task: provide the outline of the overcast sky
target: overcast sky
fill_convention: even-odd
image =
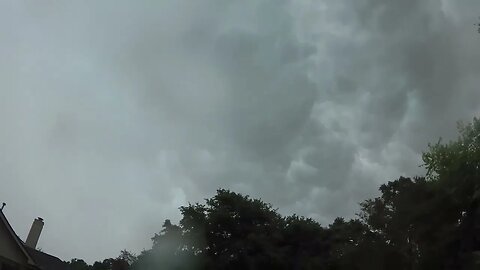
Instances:
[[[41,215],[46,223],[39,245],[42,249],[65,260],[76,256],[90,262],[118,255],[125,248],[137,253],[150,245],[150,237],[160,230],[165,218],[179,219],[178,207],[214,195],[216,188],[226,188],[261,198],[277,207],[282,214],[296,213],[315,218],[325,226],[337,216],[353,217],[361,201],[376,194],[379,184],[399,177],[421,175],[421,153],[429,142],[454,136],[458,119],[468,121],[480,113],[480,37],[474,24],[479,22],[480,0],[426,0],[275,0],[65,1],[0,1],[0,200],[7,203],[5,213],[20,237],[24,240],[34,218]]]

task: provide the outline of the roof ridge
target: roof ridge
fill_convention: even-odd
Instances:
[[[37,249],[35,249],[25,245],[27,252],[32,251],[36,252],[37,253],[42,253],[40,254],[45,255],[53,258],[58,259],[58,260],[63,262],[63,260],[55,256],[50,254]]]
[[[15,241],[18,246],[27,258],[27,260],[28,264],[35,265],[37,265],[36,264],[32,257],[27,251],[24,243],[15,232],[12,227],[8,221],[8,220],[3,212],[3,210],[0,210],[0,219],[5,226],[6,226],[7,230]]]

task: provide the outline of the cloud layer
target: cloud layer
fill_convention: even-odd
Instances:
[[[178,218],[177,208],[184,203],[199,201],[213,194],[217,188],[228,188],[262,198],[274,204],[284,214],[297,213],[313,217],[326,224],[337,216],[353,217],[359,202],[375,194],[379,184],[402,175],[411,176],[422,173],[420,155],[427,143],[455,136],[455,121],[472,119],[480,110],[478,35],[475,28],[480,3],[472,0],[459,2],[434,0],[378,1],[301,0],[230,1],[206,0],[202,1],[163,1],[136,3],[125,1],[96,1],[25,3],[11,1],[0,4],[0,200],[8,203],[5,211],[20,236],[24,239],[35,216],[45,217],[46,225],[39,244],[44,250],[65,259],[80,257],[92,261],[117,255],[124,247],[137,252],[149,246],[149,237],[159,230],[164,218]]]

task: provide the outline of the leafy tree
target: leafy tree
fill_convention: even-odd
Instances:
[[[378,234],[374,232],[364,223],[360,220],[352,220],[346,221],[342,218],[338,218],[328,227],[332,238],[332,250],[331,259],[332,261],[330,269],[342,270],[353,269],[368,269],[372,270],[379,269],[405,269],[405,263],[400,260],[398,252],[386,243],[385,239]]]
[[[104,259],[102,262],[98,261],[94,262],[91,269],[94,270],[108,270],[112,269],[112,265],[113,259]]]
[[[396,261],[406,269],[460,269],[469,267],[467,262],[472,260],[473,252],[480,249],[479,233],[480,229],[479,197],[480,183],[480,122],[477,118],[471,124],[459,124],[459,131],[460,135],[457,140],[442,144],[441,140],[437,143],[429,146],[428,151],[423,154],[423,158],[427,171],[426,178],[401,178],[380,186],[381,196],[362,203],[361,217],[371,230],[383,238],[388,247],[394,250],[397,255]]]
[[[119,256],[115,259],[118,260],[125,261],[128,265],[132,265],[136,260],[136,255],[133,253],[125,249],[121,251]]]
[[[283,248],[283,256],[290,259],[283,263],[286,264],[286,269],[328,269],[330,261],[331,237],[327,229],[321,227],[319,223],[310,218],[300,217],[296,215],[292,215],[283,219],[281,234],[281,245]]]
[[[422,155],[427,171],[427,178],[438,183],[439,187],[447,194],[451,202],[451,212],[455,214],[457,221],[459,238],[457,247],[459,252],[458,260],[471,256],[472,252],[480,250],[480,119],[474,118],[472,123],[467,124],[459,123],[458,127],[460,135],[456,140],[443,144],[439,141],[436,145],[429,145],[428,151]]]
[[[276,259],[271,256],[278,236],[278,226],[281,219],[280,215],[273,209],[271,205],[265,203],[258,199],[252,199],[246,196],[222,189],[217,191],[217,195],[206,201],[206,211],[207,219],[206,230],[208,254],[215,259],[217,269],[251,269],[252,265],[256,264],[266,267],[276,263]]]
[[[198,269],[287,269],[364,270],[479,269],[480,233],[480,120],[475,118],[471,124],[459,124],[459,137],[452,142],[431,144],[422,156],[427,170],[425,177],[406,178],[402,177],[381,185],[379,196],[362,202],[359,219],[345,220],[339,217],[329,226],[323,227],[315,220],[295,215],[283,217],[269,204],[231,191],[221,189],[203,204],[198,203],[180,207],[182,218],[177,225],[166,219],[160,232],[152,236],[152,248],[141,252],[137,257],[124,249],[117,259],[108,259],[90,266],[82,260],[74,259],[70,262],[71,270],[148,270],[165,269],[169,270]]]
[[[86,263],[83,259],[74,258],[69,262],[68,262],[70,270],[91,270],[91,266]]]
[[[392,250],[391,256],[395,253],[397,265],[403,265],[404,269],[442,269],[451,263],[449,249],[455,242],[454,234],[457,224],[457,217],[452,208],[448,195],[439,190],[437,183],[429,182],[423,178],[416,178],[412,179],[402,177],[396,180],[380,186],[381,196],[374,199],[367,200],[361,204],[362,208],[361,217],[371,230],[381,237],[386,244],[388,249]]]
[[[326,241],[328,234],[326,230],[313,220],[295,216],[283,218],[268,203],[226,190],[220,189],[214,197],[207,199],[205,204],[192,204],[180,208],[183,217],[178,225],[174,225],[168,220],[164,223],[163,230],[152,238],[154,248],[139,255],[137,265],[146,264],[153,261],[152,265],[169,265],[170,269],[327,269],[329,255],[329,247]],[[171,258],[176,258],[182,265],[167,263]]]

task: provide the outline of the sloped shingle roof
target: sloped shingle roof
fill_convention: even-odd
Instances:
[[[56,257],[38,250],[25,246],[26,249],[33,259],[37,267],[38,267],[43,270],[69,270],[69,266],[67,263]]]
[[[42,270],[69,270],[69,265],[58,258],[49,254],[40,251],[26,246],[24,242],[20,239],[13,229],[9,223],[2,210],[0,210],[0,220],[7,228],[11,236],[15,241],[17,245],[27,258],[28,263]]]

